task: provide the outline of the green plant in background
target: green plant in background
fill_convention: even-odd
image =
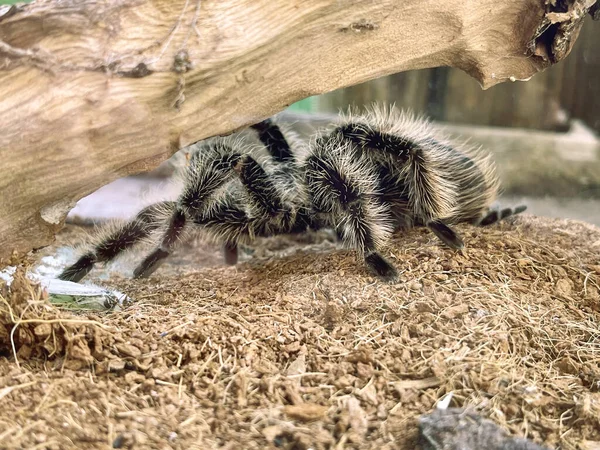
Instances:
[[[17,3],[27,3],[33,0],[0,0],[0,6],[3,5],[11,5]]]
[[[317,97],[313,96],[314,97],[309,97],[299,101],[289,106],[288,110],[292,111],[307,112],[314,112],[318,109],[317,101]]]

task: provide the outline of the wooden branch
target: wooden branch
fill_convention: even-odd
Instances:
[[[37,2],[5,9],[0,14],[0,157],[3,165],[0,186],[0,258],[5,258],[14,250],[22,253],[49,243],[62,226],[65,215],[78,199],[116,178],[153,168],[181,147],[210,136],[231,132],[279,111],[299,99],[400,71],[446,65],[456,66],[474,76],[485,88],[506,80],[525,79],[565,57],[577,35],[585,13],[596,3],[592,0],[567,0],[568,10],[553,11],[552,2],[539,0],[377,0],[373,1],[305,0],[66,0]]]

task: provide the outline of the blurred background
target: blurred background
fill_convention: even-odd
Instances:
[[[291,109],[299,111],[337,113],[340,108],[345,108],[349,105],[362,105],[377,101],[395,102],[398,106],[426,113],[434,120],[462,124],[551,131],[567,131],[572,119],[580,119],[596,132],[600,132],[600,53],[597,48],[600,41],[600,26],[588,17],[574,48],[567,58],[544,72],[536,75],[526,82],[503,83],[483,92],[476,81],[460,70],[451,68],[438,68],[400,73],[304,100],[292,105]]]

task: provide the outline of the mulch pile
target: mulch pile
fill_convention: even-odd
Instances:
[[[597,449],[600,442],[600,229],[579,222],[523,217],[490,228],[458,227],[468,246],[461,254],[444,248],[427,230],[417,229],[397,236],[387,254],[402,272],[400,283],[386,286],[369,275],[351,252],[341,249],[324,233],[302,238],[274,238],[259,241],[235,268],[223,266],[217,247],[196,242],[184,247],[149,280],[132,280],[115,274],[118,265],[93,270],[90,280],[123,291],[136,301],[129,307],[110,313],[61,311],[49,303],[43,291],[26,279],[20,267],[10,290],[3,288],[0,300],[0,441],[2,448],[112,448],[341,449],[415,449],[419,416],[432,411],[440,398],[452,392],[452,407],[469,407],[515,434],[556,449]],[[79,239],[84,232],[71,226],[59,236],[59,244]],[[130,269],[142,256],[139,252],[121,262]]]

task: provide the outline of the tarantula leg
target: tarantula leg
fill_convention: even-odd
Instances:
[[[80,257],[75,263],[68,267],[64,269],[58,277],[59,279],[67,281],[78,282],[86,276],[92,269],[94,265],[97,261],[96,255],[92,252],[88,252]]]
[[[389,283],[393,283],[397,281],[399,276],[397,269],[382,256],[379,253],[376,252],[365,255],[365,262],[369,270],[374,274],[383,280]]]
[[[229,265],[233,265],[237,264],[238,260],[238,247],[236,243],[228,242],[224,244],[223,249],[225,263]]]
[[[201,148],[198,152],[192,154],[192,158],[186,176],[186,183],[183,191],[179,199],[179,204],[196,216],[202,217],[210,206],[210,200],[216,192],[235,177],[235,169],[239,167],[242,155],[221,141]]]
[[[159,266],[163,262],[165,258],[169,256],[178,242],[185,227],[186,221],[185,213],[180,209],[176,209],[174,212],[164,233],[160,245],[139,264],[134,271],[134,278],[145,278],[152,274]]]
[[[346,139],[363,148],[368,148],[386,152],[391,152],[396,156],[408,155],[409,151],[417,146],[414,142],[406,138],[392,134],[379,131],[366,124],[355,122],[350,122],[335,128],[334,133],[344,139]]]
[[[265,214],[272,216],[276,214],[282,210],[282,202],[281,197],[274,184],[265,171],[251,156],[244,156],[238,169],[242,184],[244,185],[256,207]]]
[[[257,131],[259,139],[267,149],[273,160],[279,163],[285,163],[294,161],[294,156],[290,146],[280,128],[272,119],[267,119],[250,127]]]
[[[461,249],[464,247],[464,243],[458,234],[451,228],[440,220],[435,220],[427,222],[426,226],[443,242],[450,247],[456,249]]]
[[[519,214],[523,212],[527,209],[526,205],[521,205],[514,208],[506,208],[499,210],[495,209],[490,211],[479,221],[478,225],[482,226],[486,226],[494,224],[508,217]]]
[[[245,238],[253,238],[255,234],[252,232],[256,219],[249,217],[245,210],[234,202],[229,198],[222,198],[214,204],[209,214],[201,219],[193,218],[196,224],[206,228],[214,237],[224,243],[224,255],[227,259],[227,249],[235,249],[235,254],[237,258],[237,244]]]
[[[180,198],[181,204],[193,212],[193,221],[202,226],[206,220],[210,220],[211,211],[210,200],[214,193],[221,188],[234,177],[236,173],[240,171],[242,166],[242,155],[227,145],[217,143],[204,149],[194,156],[188,176],[186,186]],[[224,251],[224,256],[227,264],[235,264],[237,260],[237,248],[225,246]],[[149,258],[148,263],[149,267],[158,264],[159,260],[153,261]],[[163,260],[166,256],[157,250],[154,258],[161,256]],[[233,241],[230,246],[236,246]]]
[[[512,214],[510,215],[516,215],[521,213],[527,210],[527,206],[525,205],[519,205],[512,210]]]
[[[315,209],[323,211],[332,211],[336,218],[336,231],[344,243],[358,250],[359,254],[363,255],[365,263],[368,269],[383,280],[389,282],[397,281],[398,273],[395,267],[379,254],[378,249],[383,240],[391,234],[391,228],[387,224],[391,221],[375,194],[377,187],[368,177],[360,178],[355,178],[350,175],[358,172],[355,167],[351,167],[352,162],[343,160],[334,155],[329,155],[323,151],[313,155],[307,159],[307,178]]]
[[[174,202],[165,201],[151,205],[143,209],[131,220],[118,229],[104,237],[96,247],[82,256],[72,265],[64,269],[58,278],[63,280],[77,282],[87,275],[92,269],[95,263],[109,261],[113,259],[122,252],[127,250],[160,226],[157,216],[161,210],[166,210],[174,208]]]

